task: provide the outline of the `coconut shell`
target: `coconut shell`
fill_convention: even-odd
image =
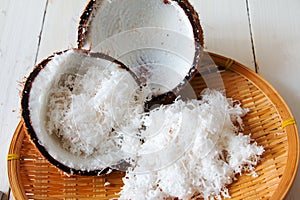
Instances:
[[[168,98],[171,102],[178,96],[180,92],[188,83],[198,72],[197,69],[200,65],[201,53],[202,48],[204,45],[203,31],[200,22],[198,14],[188,0],[160,0],[165,4],[171,4],[172,2],[177,3],[184,12],[189,20],[191,26],[192,26],[195,50],[194,48],[194,56],[193,63],[189,71],[185,75],[182,81],[173,87],[171,91],[161,94],[155,97],[155,103],[159,102],[163,103],[164,99]],[[91,39],[91,24],[97,13],[103,4],[103,0],[90,0],[80,18],[78,30],[78,48],[81,49],[86,48],[93,49],[92,44],[89,46]],[[149,105],[153,104],[150,101]],[[108,20],[107,23],[111,23]]]
[[[36,78],[42,70],[46,68],[48,63],[54,58],[54,56],[60,55],[70,50],[64,50],[66,51],[57,52],[45,59],[35,66],[33,70],[27,78],[24,85],[21,96],[21,111],[22,119],[26,127],[27,133],[34,144],[43,156],[52,164],[63,171],[69,174],[86,175],[96,175],[105,174],[111,170],[109,167],[103,169],[91,170],[81,170],[75,169],[64,164],[52,156],[45,147],[40,140],[37,133],[35,132],[35,128],[33,127],[31,115],[30,110],[30,103],[29,103],[32,85]],[[78,49],[71,49],[83,54],[89,55],[93,57],[101,58],[115,63],[120,66],[120,68],[124,69],[128,71],[130,70],[120,62],[116,60],[111,57],[101,53],[90,53],[89,51]],[[47,132],[43,134],[48,134]]]

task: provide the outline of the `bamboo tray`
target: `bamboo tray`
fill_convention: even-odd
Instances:
[[[262,162],[257,166],[256,171],[259,175],[256,179],[251,176],[244,175],[238,178],[238,181],[229,186],[230,193],[233,199],[283,199],[290,187],[295,177],[299,158],[299,142],[297,128],[290,111],[278,93],[274,90],[272,86],[255,73],[242,65],[232,60],[216,54],[211,54],[212,58],[218,66],[223,66],[229,69],[221,73],[225,85],[227,96],[241,101],[242,106],[250,109],[249,114],[244,117],[245,129],[243,134],[251,134],[252,138],[265,147],[265,152],[262,157]],[[9,155],[13,158],[8,161],[8,172],[11,188],[14,196],[16,200],[30,199],[75,199],[108,199],[117,198],[117,194],[122,186],[122,178],[124,174],[120,172],[114,172],[108,175],[98,176],[85,176],[67,175],[52,165],[42,156],[31,142],[21,121],[14,134],[9,151]],[[205,84],[200,76],[196,76],[191,83],[196,91],[201,91],[205,86]],[[107,186],[103,186],[107,182],[111,184]]]

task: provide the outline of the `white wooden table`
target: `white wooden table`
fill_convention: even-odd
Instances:
[[[295,0],[191,0],[199,12],[205,35],[206,49],[233,58],[254,70],[268,80],[284,98],[295,116],[296,120],[300,123],[300,81],[298,77],[300,73],[300,19],[300,0]],[[79,17],[88,0],[0,0],[0,64],[1,68],[0,79],[0,184],[0,190],[9,195],[9,185],[7,175],[6,158],[10,142],[15,129],[20,119],[19,92],[21,88],[18,84],[32,69],[35,64],[55,51],[63,50],[72,47],[76,47],[77,29]],[[300,198],[300,173],[299,173],[286,199],[295,200]]]

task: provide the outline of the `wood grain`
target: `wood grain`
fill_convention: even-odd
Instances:
[[[300,69],[299,65],[300,61],[299,51],[300,47],[300,14],[299,10],[300,6],[300,1],[294,0],[286,1],[280,0],[275,3],[271,0],[260,1],[258,0],[251,0],[249,3],[255,47],[256,55],[260,74],[268,80],[278,91],[284,98],[291,109],[298,123],[300,122],[300,111],[299,107],[300,99],[300,83],[299,79]],[[291,200],[299,199],[300,193],[300,175],[299,172],[293,186],[287,198]]]
[[[234,59],[244,64],[253,70],[255,69],[254,61],[252,51],[251,38],[250,34],[247,10],[246,1],[236,0],[211,0],[207,1],[197,0],[190,0],[193,5],[194,5],[200,16],[200,20],[204,31],[205,46],[208,51],[217,53]]]
[[[28,74],[34,64],[35,57],[37,52],[38,40],[42,23],[46,0],[40,0],[38,1],[34,0],[20,1],[2,0],[0,10],[0,25],[1,29],[0,34],[0,65],[1,67],[0,80],[0,139],[1,143],[0,148],[0,190],[7,194],[9,189],[7,174],[6,158],[10,141],[17,124],[20,120],[19,115],[19,88],[17,81],[22,81],[23,77]]]
[[[79,18],[82,13],[87,2],[87,0],[51,0],[48,4],[45,19],[42,37],[41,39],[41,43],[38,55],[38,61],[47,57],[53,53],[77,46],[77,29],[79,22]]]

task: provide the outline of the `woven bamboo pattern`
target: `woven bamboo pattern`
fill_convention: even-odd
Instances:
[[[228,187],[233,200],[242,199],[269,199],[276,200],[283,199],[290,187],[295,177],[299,158],[299,142],[297,130],[295,123],[290,123],[286,126],[281,126],[285,121],[293,118],[288,108],[280,96],[268,83],[255,73],[250,70],[239,63],[234,61],[230,63],[230,68],[221,73],[225,85],[227,98],[228,96],[241,101],[242,106],[250,109],[249,114],[244,117],[244,134],[251,134],[251,137],[256,140],[259,145],[263,145],[265,149],[261,163],[257,166],[256,171],[259,175],[257,178],[244,174],[238,178],[238,180]],[[8,172],[11,186],[14,197],[18,200],[29,199],[62,199],[66,200],[85,199],[106,199],[117,198],[117,194],[122,186],[121,178],[125,175],[120,172],[114,172],[108,175],[98,176],[83,176],[69,175],[65,174],[47,161],[38,151],[30,140],[21,121],[17,128],[10,146],[9,154],[15,154],[21,157],[18,159],[12,159],[8,161]],[[206,86],[201,76],[196,76],[191,83],[194,89],[199,92]],[[228,59],[222,56],[210,54],[218,66],[228,67]],[[110,185],[104,186],[107,181]]]

